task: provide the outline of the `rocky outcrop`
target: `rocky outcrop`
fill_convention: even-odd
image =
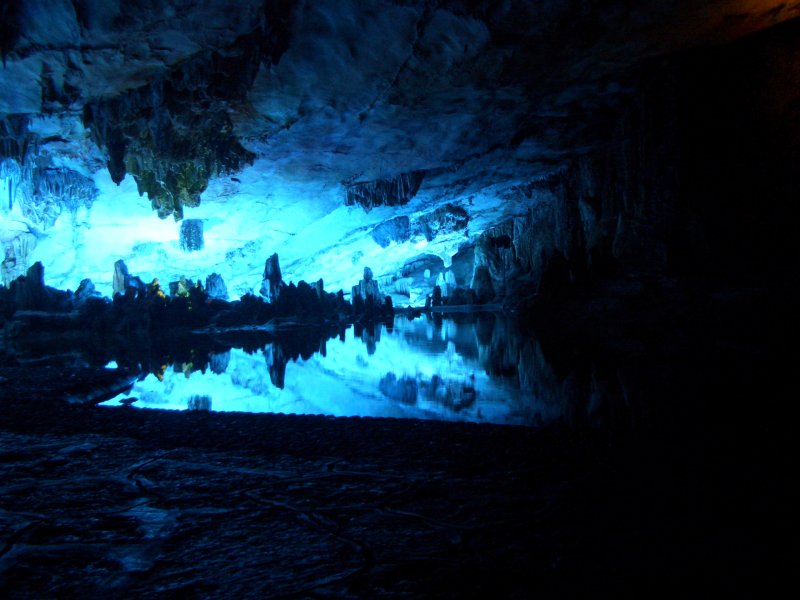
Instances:
[[[73,311],[85,301],[86,297],[83,293],[77,299],[71,291],[60,290],[44,285],[44,267],[41,262],[36,262],[23,275],[12,281],[8,287],[0,286],[0,322],[13,319],[14,323],[5,330],[12,335],[22,334],[29,329],[46,332],[62,331],[79,327]]]
[[[399,216],[383,222],[378,225],[372,230],[371,235],[375,242],[383,248],[387,248],[392,243],[403,243],[409,240],[412,236],[412,231],[410,227],[410,220],[408,216]]]
[[[50,296],[44,282],[44,269],[41,263],[37,262],[28,269],[25,277],[18,279],[15,283],[13,290],[16,305],[19,310],[44,310],[48,307]]]
[[[124,293],[128,286],[130,279],[129,272],[127,266],[123,260],[117,260],[114,265],[113,282],[112,288],[113,290],[113,295],[121,294]]]
[[[280,297],[281,290],[284,286],[278,257],[277,253],[273,253],[266,261],[260,291],[261,296],[265,297],[270,303],[276,303]]]
[[[487,303],[492,301],[495,297],[495,292],[494,283],[488,267],[484,265],[476,267],[472,283],[472,288],[476,295],[476,301],[479,303]]]
[[[392,400],[406,404],[416,404],[417,400],[418,387],[416,378],[408,376],[404,376],[399,378],[392,372],[388,372],[379,382],[379,390],[383,395]]]
[[[127,266],[123,260],[117,260],[114,265],[113,283],[112,286],[114,296],[119,294],[145,297],[148,292],[147,286],[140,277],[130,275]]]
[[[212,400],[211,396],[205,395],[191,395],[187,402],[187,409],[190,411],[210,411],[212,408]]]
[[[469,216],[466,210],[461,206],[452,203],[448,203],[430,212],[425,214],[420,217],[417,223],[418,230],[424,236],[427,241],[431,241],[436,238],[438,234],[452,234],[457,232],[466,230],[469,222]]]
[[[392,243],[403,243],[418,236],[429,242],[433,240],[440,234],[449,235],[462,231],[466,232],[469,221],[469,215],[463,207],[452,203],[448,203],[443,206],[423,214],[412,221],[408,216],[399,216],[378,224],[371,232],[372,238],[382,247],[386,248]]]
[[[211,300],[212,299],[227,301],[229,296],[226,285],[222,277],[218,273],[213,273],[206,278],[206,283],[205,290]]]
[[[369,267],[364,267],[363,277],[356,286],[352,287],[352,299],[358,298],[366,304],[376,305],[382,302],[380,287],[377,280],[375,280],[372,271]]]
[[[100,294],[96,291],[95,286],[91,279],[86,278],[81,281],[79,287],[75,290],[74,297],[77,305],[81,305],[91,298],[97,298]]]

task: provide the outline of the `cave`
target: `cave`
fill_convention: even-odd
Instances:
[[[721,593],[747,596],[777,591],[793,572],[791,374],[795,367],[798,256],[794,212],[800,193],[800,1],[796,0],[505,0],[207,0],[5,0],[0,7],[0,589],[2,597],[212,597],[517,598],[579,594]]]

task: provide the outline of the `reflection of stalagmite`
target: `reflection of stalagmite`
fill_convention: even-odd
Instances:
[[[188,410],[195,411],[210,411],[212,404],[212,400],[210,396],[204,395],[194,395],[189,398],[187,405]]]
[[[387,398],[407,404],[416,404],[418,391],[416,378],[405,376],[399,379],[394,373],[389,372],[379,381],[379,389]]]
[[[287,361],[282,348],[278,344],[274,343],[265,348],[263,352],[265,357],[266,364],[267,364],[271,382],[274,386],[280,389],[284,389],[285,381],[285,374]]]
[[[230,364],[230,350],[223,353],[214,353],[210,355],[210,368],[213,374],[224,374]]]

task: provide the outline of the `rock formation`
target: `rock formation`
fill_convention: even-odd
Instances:
[[[95,298],[99,296],[91,279],[86,279],[82,280],[79,286],[75,291],[75,299],[78,304],[83,304],[90,298]]]
[[[359,205],[368,211],[377,206],[399,206],[407,204],[417,193],[424,178],[424,173],[419,171],[404,173],[389,179],[381,179],[373,181],[347,184],[345,204],[349,206]]]
[[[44,269],[41,263],[37,262],[28,269],[25,277],[17,280],[13,289],[16,305],[21,310],[46,310],[48,306],[49,295],[44,283]]]
[[[266,261],[260,290],[260,294],[272,303],[276,303],[280,297],[281,289],[283,285],[281,270],[277,253],[273,253]]]
[[[205,289],[210,299],[216,299],[226,301],[229,299],[227,288],[223,279],[218,273],[213,273],[207,277]]]
[[[113,295],[124,293],[128,286],[130,279],[130,277],[127,266],[123,260],[117,260],[114,265],[113,282]]]
[[[721,242],[713,262],[720,263],[730,246],[762,245],[746,222],[777,231],[782,253],[791,249],[779,217],[748,219],[747,198],[760,194],[756,180],[768,181],[773,206],[783,206],[794,185],[787,176],[796,161],[794,17],[800,2],[734,0],[708,7],[694,1],[621,3],[588,8],[577,0],[534,2],[518,0],[493,7],[458,1],[432,6],[425,1],[360,3],[325,0],[308,5],[272,0],[243,0],[234,12],[220,0],[187,7],[168,0],[157,7],[138,1],[110,3],[19,0],[4,14],[0,92],[0,252],[6,286],[39,259],[61,286],[75,288],[86,275],[100,271],[92,252],[101,237],[123,261],[147,251],[152,265],[178,259],[160,234],[132,245],[112,231],[117,222],[132,222],[128,210],[143,193],[159,216],[181,218],[202,201],[215,206],[203,215],[206,236],[214,227],[227,247],[185,275],[196,280],[215,270],[225,278],[234,297],[247,293],[254,254],[280,253],[290,280],[325,281],[334,289],[352,285],[346,264],[374,251],[371,244],[394,250],[369,260],[377,276],[392,278],[423,254],[439,257],[447,269],[464,248],[478,252],[469,274],[453,268],[458,286],[469,286],[480,266],[489,269],[496,296],[507,293],[500,278],[529,279],[535,289],[552,261],[566,261],[568,278],[579,280],[591,271],[641,270],[643,257],[669,266],[692,263],[692,253]],[[511,228],[512,251],[483,247],[479,236],[495,228]],[[240,210],[255,222],[243,238],[224,231],[228,217]],[[754,249],[746,263],[766,259],[764,249]],[[109,295],[110,286],[94,277],[98,290]],[[110,230],[101,235],[98,220]]]
[[[147,292],[147,286],[139,276],[130,276],[127,266],[123,260],[117,260],[114,265],[113,284],[113,295],[129,293],[135,295],[145,296]]]
[[[374,305],[380,303],[382,300],[380,293],[380,287],[378,283],[374,278],[372,271],[369,267],[364,267],[363,278],[359,281],[358,285],[353,287],[352,292],[352,298],[359,297],[364,303]]]

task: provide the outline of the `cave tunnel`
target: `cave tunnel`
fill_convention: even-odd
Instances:
[[[444,598],[675,592],[768,593],[791,574],[791,399],[798,317],[796,208],[800,191],[800,0],[656,1],[207,0],[3,0],[0,17],[0,594],[7,598],[111,596]]]

